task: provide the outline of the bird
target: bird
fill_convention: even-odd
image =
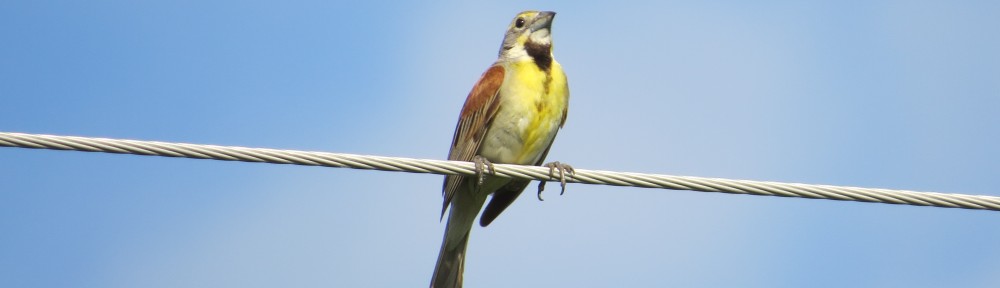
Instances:
[[[507,27],[497,59],[482,75],[471,90],[462,108],[453,137],[448,159],[475,162],[477,176],[450,175],[445,177],[443,188],[444,201],[440,219],[450,209],[443,239],[430,287],[462,287],[467,245],[471,229],[479,212],[483,209],[479,224],[485,228],[518,197],[530,181],[494,176],[493,163],[528,165],[542,165],[558,132],[564,125],[567,117],[569,97],[569,87],[562,67],[553,57],[551,27],[556,12],[547,11],[524,11],[517,14]],[[572,173],[572,167],[563,163],[553,162],[543,165],[550,168],[550,177],[557,169],[565,189],[564,172]],[[488,204],[483,208],[488,195],[492,195]]]

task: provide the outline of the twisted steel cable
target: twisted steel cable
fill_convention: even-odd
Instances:
[[[161,142],[0,132],[0,146],[40,149],[64,150],[219,160],[303,165],[451,175],[476,175],[475,165],[470,162],[421,159],[320,152]],[[709,192],[851,201],[1000,211],[1000,197],[990,196],[836,186],[681,176],[575,169],[574,173],[566,175],[566,182]],[[547,181],[559,181],[548,167],[494,164],[495,174],[506,177]]]

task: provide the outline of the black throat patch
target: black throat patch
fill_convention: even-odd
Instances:
[[[526,53],[533,58],[535,63],[539,68],[539,69],[547,72],[550,70],[552,61],[551,52],[551,45],[545,44],[540,44],[529,42],[525,44]]]

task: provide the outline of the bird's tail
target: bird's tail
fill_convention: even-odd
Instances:
[[[447,228],[445,235],[431,282],[430,287],[435,288],[439,288],[446,287],[451,288],[462,287],[465,256],[470,230],[466,230],[462,237],[449,239]]]
[[[484,204],[488,194],[479,192],[480,187],[472,189],[458,189],[451,201],[450,210],[439,255],[430,286],[434,288],[440,288],[444,287],[453,288],[462,287],[466,253],[470,233],[476,217]],[[483,189],[496,189],[493,185]],[[489,178],[484,185],[491,185]]]

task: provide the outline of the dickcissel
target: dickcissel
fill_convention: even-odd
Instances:
[[[569,93],[567,80],[561,66],[554,58],[552,52],[551,26],[555,13],[546,11],[526,11],[518,14],[507,28],[497,60],[481,77],[471,90],[462,109],[454,135],[448,159],[475,162],[480,177],[446,176],[443,189],[444,201],[442,216],[450,208],[450,213],[436,266],[430,287],[462,287],[465,253],[474,220],[489,195],[493,194],[480,219],[480,225],[484,227],[489,224],[522,193],[530,181],[482,174],[482,170],[493,163],[529,165],[541,165],[558,131],[566,121]],[[545,165],[562,173],[572,168],[554,162]]]

